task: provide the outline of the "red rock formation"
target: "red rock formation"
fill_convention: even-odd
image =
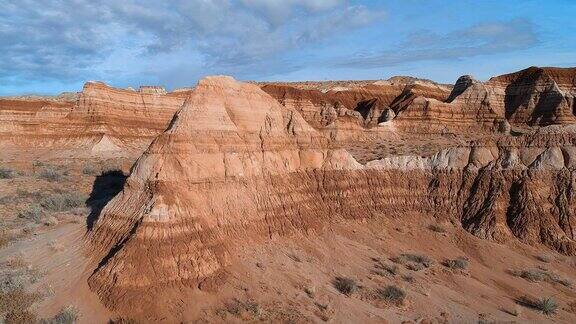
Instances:
[[[576,94],[576,68],[545,68],[532,67],[518,72],[495,77],[489,80],[486,85],[494,88],[499,95],[504,97],[505,110],[507,119],[512,123],[534,125],[567,124],[576,122],[575,98]]]
[[[470,145],[444,150],[432,156],[394,156],[360,165],[343,149],[329,149],[327,137],[306,123],[297,110],[282,105],[255,85],[243,84],[226,77],[213,77],[202,80],[175,117],[169,128],[155,140],[136,163],[122,193],[107,205],[90,235],[90,249],[98,264],[88,283],[109,307],[143,315],[162,302],[160,297],[169,289],[180,290],[217,275],[229,265],[231,252],[236,248],[296,232],[312,234],[330,223],[345,219],[422,214],[457,220],[468,230],[478,236],[496,240],[519,239],[530,244],[545,244],[563,253],[576,254],[574,212],[576,205],[574,160],[576,137],[563,129],[517,137],[504,136],[497,141],[475,142]],[[469,86],[447,106],[471,100],[478,105],[469,110],[492,109],[474,96],[484,90]]]
[[[338,117],[342,117],[355,124],[369,128],[373,127],[382,121],[381,116],[393,103],[400,94],[410,88],[413,93],[424,95],[428,97],[443,100],[447,97],[450,90],[449,86],[439,85],[432,82],[409,78],[393,78],[389,80],[348,84],[348,88],[340,86],[330,88],[297,83],[277,84],[261,84],[262,89],[285,105],[298,110],[311,125],[317,128],[325,127],[336,121]],[[321,87],[323,91],[317,90]]]
[[[284,107],[255,85],[243,84],[226,77],[211,77],[201,81],[174,119],[169,129],[157,138],[137,162],[123,192],[105,208],[94,229],[92,240],[102,259],[90,280],[90,284],[112,308],[120,295],[128,296],[122,306],[137,307],[144,291],[150,291],[168,286],[189,285],[219,272],[228,262],[229,248],[251,240],[262,240],[296,230],[311,229],[321,224],[321,219],[308,218],[317,208],[308,204],[307,192],[315,186],[313,170],[337,170],[358,168],[359,164],[344,150],[326,150],[327,140],[306,123],[298,113]],[[295,213],[303,213],[295,218]]]
[[[180,108],[189,92],[185,91],[167,93],[160,87],[144,87],[139,91],[116,89],[102,83],[88,82],[78,95],[51,99],[20,98],[16,99],[0,99],[0,141],[6,145],[28,146],[33,145],[51,146],[59,148],[85,148],[98,151],[105,150],[135,149],[140,152],[150,143],[152,139],[165,129],[176,110]]]
[[[504,111],[500,106],[497,97],[492,89],[468,76],[459,78],[450,94],[445,102],[419,95],[408,88],[393,104],[392,108],[396,113],[397,117],[394,121],[400,128],[424,133],[445,132],[493,131],[499,129],[504,121]]]

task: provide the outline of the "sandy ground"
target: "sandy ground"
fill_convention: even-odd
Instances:
[[[574,281],[576,260],[551,252],[528,247],[516,241],[503,245],[481,240],[450,224],[445,224],[446,233],[438,233],[427,228],[433,220],[411,216],[409,222],[404,219],[377,219],[364,222],[346,222],[335,225],[319,235],[299,235],[238,251],[233,262],[237,265],[230,269],[223,285],[217,289],[219,295],[259,304],[260,314],[247,319],[282,320],[292,319],[296,322],[373,323],[430,322],[470,323],[516,322],[520,323],[539,322],[576,323],[576,295],[574,288],[546,282],[532,282],[510,275],[509,270],[542,267]],[[379,271],[378,264],[395,265],[390,259],[403,253],[423,254],[433,260],[432,266],[418,271],[413,271],[398,263],[396,274]],[[519,305],[518,300],[524,297],[539,298],[552,295],[560,303],[560,309],[554,317],[546,316],[533,309]],[[389,285],[397,286],[406,292],[406,300],[398,305],[379,300],[375,295],[375,290]],[[332,284],[336,277],[353,278],[359,285],[358,291],[349,296],[340,293]],[[219,314],[224,321],[246,320],[246,314],[239,315],[217,309],[215,313],[205,309],[204,320],[217,323]],[[465,255],[469,260],[469,267],[464,270],[452,270],[442,264],[443,260],[456,258]],[[544,253],[552,259],[548,264],[536,258]],[[193,317],[196,310],[190,309],[187,316]]]
[[[84,236],[86,229],[83,222],[61,224],[51,228],[43,228],[30,237],[14,243],[0,252],[0,259],[8,259],[12,257],[21,257],[29,267],[37,270],[41,275],[37,282],[28,288],[32,291],[39,291],[47,296],[33,307],[38,316],[44,318],[49,318],[55,315],[65,306],[72,306],[79,310],[80,322],[89,323],[106,323],[110,318],[111,314],[100,302],[97,296],[89,290],[86,280],[91,270],[86,267],[87,261],[84,255]]]

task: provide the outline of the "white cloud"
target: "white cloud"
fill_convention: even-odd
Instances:
[[[195,62],[211,68],[230,66],[231,71],[240,71],[258,66],[262,69],[263,61],[273,66],[282,61],[279,57],[287,51],[303,48],[313,43],[329,39],[343,31],[356,29],[371,24],[382,17],[382,13],[363,6],[352,6],[343,0],[180,0],[168,1],[146,0],[103,0],[98,2],[87,0],[5,0],[0,2],[0,43],[2,47],[0,54],[0,81],[52,79],[63,80],[76,80],[90,78],[110,79],[122,75],[135,75],[134,62],[125,65],[111,66],[115,57],[120,55],[150,64],[155,58],[170,57],[175,60],[175,54],[181,55],[179,59],[186,60],[187,53],[196,58]],[[113,70],[118,72],[113,75],[106,74]],[[202,67],[195,65],[194,71]]]
[[[379,52],[367,54],[359,54],[352,58],[348,57],[335,59],[334,65],[343,67],[370,68],[394,65],[401,63],[434,60],[450,60],[483,55],[489,55],[516,51],[533,47],[539,42],[535,27],[531,21],[524,19],[514,19],[509,21],[489,22],[474,25],[462,30],[458,30],[442,35],[426,30],[413,33],[407,37],[406,41],[400,44],[393,50],[383,50]]]

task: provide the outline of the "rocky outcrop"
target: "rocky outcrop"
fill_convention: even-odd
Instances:
[[[571,124],[576,122],[574,99],[576,86],[576,69],[546,68],[533,67],[514,73],[495,77],[484,83],[475,80],[470,76],[464,76],[458,79],[451,93],[445,101],[435,99],[427,95],[420,95],[408,88],[392,103],[391,108],[397,115],[396,120],[399,128],[423,133],[440,132],[506,132],[509,127],[507,122],[517,126],[540,126],[554,124]]]
[[[327,126],[337,121],[341,116],[345,119],[344,123],[350,123],[358,125],[364,128],[371,128],[385,120],[382,116],[398,98],[405,91],[441,100],[445,100],[451,90],[449,86],[437,84],[431,81],[402,77],[396,77],[388,80],[347,84],[347,87],[339,86],[330,87],[297,83],[264,83],[260,84],[263,90],[286,106],[298,110],[309,124],[319,129]]]
[[[298,112],[288,109],[254,85],[240,83],[228,77],[212,77],[202,80],[163,134],[156,138],[134,167],[123,192],[107,205],[92,234],[92,241],[100,259],[98,267],[90,279],[90,284],[112,308],[121,294],[135,303],[130,307],[137,307],[143,293],[171,285],[189,285],[219,272],[228,263],[230,247],[254,240],[261,240],[288,233],[296,229],[312,229],[320,225],[322,220],[306,217],[317,209],[308,203],[307,192],[313,190],[314,170],[336,170],[353,169],[361,167],[345,150],[327,150],[327,140],[305,122]]]
[[[397,114],[395,121],[400,128],[424,133],[453,132],[472,132],[476,131],[493,132],[501,129],[501,124],[505,122],[504,110],[500,106],[497,97],[492,89],[468,76],[460,77],[445,102],[420,95],[408,88],[393,104],[392,108]]]
[[[511,123],[533,125],[570,124],[576,122],[575,98],[576,94],[576,68],[545,68],[532,67],[518,72],[495,77],[489,80],[486,85],[494,89],[503,99],[506,117]]]
[[[136,163],[123,191],[106,206],[90,234],[89,250],[95,261],[94,271],[89,280],[90,286],[108,306],[116,310],[129,309],[133,313],[143,313],[160,302],[157,297],[168,289],[182,290],[219,275],[229,265],[234,249],[298,232],[312,235],[332,223],[347,219],[402,217],[408,214],[431,215],[460,222],[465,229],[480,237],[500,241],[517,239],[530,244],[544,244],[565,254],[576,255],[574,211],[576,207],[574,157],[576,135],[563,129],[516,137],[506,136],[496,140],[477,141],[464,146],[443,150],[432,156],[394,156],[360,165],[346,150],[330,148],[328,136],[308,124],[295,107],[284,105],[255,85],[241,83],[226,77],[211,77],[201,81],[176,115],[165,132],[158,136]],[[464,90],[452,102],[473,97]],[[487,103],[481,109],[491,109]]]

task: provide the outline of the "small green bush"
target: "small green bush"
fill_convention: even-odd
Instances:
[[[53,194],[49,196],[44,198],[41,202],[41,206],[45,209],[52,212],[59,212],[72,210],[72,209],[83,206],[86,200],[85,196],[75,192],[69,193],[61,193]]]
[[[358,286],[355,280],[350,278],[344,277],[338,277],[334,279],[333,284],[336,289],[343,294],[349,296],[355,292],[358,288]]]
[[[559,307],[557,302],[551,297],[546,297],[548,298],[543,298],[537,301],[536,305],[535,303],[536,308],[546,315],[550,315],[555,313]]]
[[[396,286],[390,285],[382,289],[377,289],[377,294],[378,298],[397,305],[401,305],[404,301],[406,297],[406,294],[404,290]]]

